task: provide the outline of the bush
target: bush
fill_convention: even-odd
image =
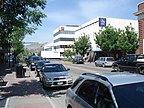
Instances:
[[[63,58],[65,59],[61,59],[64,61],[72,62],[72,58]]]

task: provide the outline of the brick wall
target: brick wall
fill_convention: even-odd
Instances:
[[[139,47],[138,52],[139,54],[143,54],[144,50],[143,52],[144,48],[143,50],[144,47],[143,46],[144,42],[143,44],[144,34],[144,19],[142,19],[138,21],[139,23]],[[139,4],[138,7],[138,11],[144,10],[144,2],[143,2]]]

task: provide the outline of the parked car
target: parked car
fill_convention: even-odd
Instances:
[[[72,61],[73,65],[75,63],[79,64],[77,63],[80,63],[84,64],[84,60],[82,56],[75,56]]]
[[[142,54],[127,54],[127,55],[123,57],[119,60],[115,61],[112,66],[114,70],[121,71],[127,71],[140,73],[144,74],[144,55]]]
[[[144,75],[131,73],[127,72],[114,72],[108,73],[109,72],[105,73],[96,74],[90,73],[84,73],[81,75],[79,77],[67,91],[66,94],[65,105],[66,103],[66,108],[144,108],[144,101],[143,103],[144,95]]]
[[[34,71],[36,67],[36,63],[40,60],[43,60],[43,58],[39,56],[31,56],[29,59],[29,66],[32,72],[33,69]]]
[[[95,66],[100,66],[104,67],[108,66],[112,66],[113,62],[114,62],[114,58],[112,57],[99,57],[95,62]]]
[[[67,86],[71,86],[73,82],[72,75],[71,77],[69,70],[71,69],[67,69],[62,65],[64,64],[56,63],[49,63],[45,65],[44,65],[41,71],[40,72],[40,80],[42,83],[44,88],[47,87],[54,87]]]
[[[45,64],[50,63],[50,61],[46,60],[39,60],[36,64],[36,73],[38,77],[39,75],[39,73],[44,65]]]

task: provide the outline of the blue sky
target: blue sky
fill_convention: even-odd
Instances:
[[[88,21],[100,16],[106,17],[117,18],[132,19],[137,20],[138,18],[132,14],[138,10],[137,4],[143,1],[144,0],[47,0],[47,4],[45,10],[43,10],[43,14],[44,12],[47,16],[47,18],[43,19],[42,22],[42,26],[40,26],[39,25],[38,30],[35,31],[35,34],[29,35],[26,36],[24,40],[26,42],[38,42],[40,43],[51,42],[53,38],[52,39],[52,34],[54,30],[60,26],[65,25],[71,25],[69,24],[76,25],[80,25]]]

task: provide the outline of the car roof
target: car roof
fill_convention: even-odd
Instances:
[[[105,79],[109,81],[107,82],[109,82],[114,86],[122,85],[136,83],[140,82],[144,82],[144,75],[140,74],[133,73],[127,72],[103,72],[99,73],[95,73],[95,75],[98,75],[103,77],[100,79],[104,80]],[[94,75],[93,76],[94,78]]]
[[[61,63],[57,63],[52,62],[48,63],[45,63],[45,67],[47,65],[58,64],[63,64]]]
[[[112,57],[98,57],[101,58],[114,58]]]

